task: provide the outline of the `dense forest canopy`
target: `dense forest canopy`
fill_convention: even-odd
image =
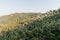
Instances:
[[[0,18],[0,40],[60,40],[60,8],[57,10],[51,10],[45,13],[17,13],[9,15],[8,15],[1,17]]]

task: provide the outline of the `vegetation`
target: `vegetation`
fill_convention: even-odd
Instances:
[[[49,10],[51,11],[44,13],[46,14],[38,14],[40,13],[32,14],[13,14],[1,17],[0,19],[0,21],[1,19],[0,24],[4,24],[2,25],[0,25],[1,26],[0,29],[0,40],[60,40],[60,9],[56,10],[52,10],[54,11]],[[14,16],[11,16],[12,15]]]

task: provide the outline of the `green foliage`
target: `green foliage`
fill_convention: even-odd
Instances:
[[[14,16],[9,16],[7,17],[8,19],[5,18],[5,17],[1,18],[1,21],[2,23],[1,24],[5,24],[3,27],[0,28],[0,30],[1,32],[0,32],[0,40],[60,40],[60,12],[58,10],[54,10],[46,13],[46,14],[42,14],[42,16],[40,14],[41,18],[39,18],[37,19],[35,18],[36,17],[36,15],[39,15],[39,14],[34,14],[32,15],[32,14],[23,14],[19,16],[19,14],[15,14]],[[21,22],[23,22],[22,24],[28,23],[25,26],[21,26]],[[32,16],[34,17],[34,20],[32,19]],[[45,16],[45,15],[48,15],[48,16]],[[16,15],[18,15],[17,17]],[[8,21],[10,21],[9,23]],[[20,18],[22,18],[20,19]],[[4,21],[4,20],[6,20]],[[6,25],[6,24],[8,24]],[[30,19],[31,19],[31,20]],[[7,20],[7,21],[6,21]],[[4,27],[5,26],[5,27]]]

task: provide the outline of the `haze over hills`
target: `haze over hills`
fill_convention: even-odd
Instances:
[[[39,12],[37,11],[41,12],[45,12],[49,10],[58,9],[60,6],[60,0],[0,0],[0,16],[6,15],[11,13],[18,12],[30,12],[32,11],[37,12],[35,11]]]
[[[47,16],[51,16],[55,13],[53,12],[57,12],[57,10],[52,10],[54,11],[51,10],[45,13],[38,13],[40,12],[34,13],[29,12],[31,13],[15,13],[8,15],[7,15],[0,17],[0,26],[5,26],[3,27],[7,26],[11,26],[10,27],[19,25],[20,27],[20,23],[23,23],[21,22],[25,23],[26,22],[35,20],[39,18],[41,19]]]
[[[60,8],[56,10],[51,10],[43,14],[41,13],[17,13],[4,16],[0,17],[0,40],[60,40]]]
[[[60,40],[60,0],[0,0],[0,40]]]

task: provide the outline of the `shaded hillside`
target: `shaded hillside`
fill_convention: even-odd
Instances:
[[[27,30],[29,30],[28,32],[31,32],[32,34],[31,35],[28,33],[28,35],[30,35],[29,38],[30,38],[30,40],[34,39],[35,40],[36,39],[36,40],[60,40],[60,13],[59,14],[53,15],[53,16],[47,17],[41,20],[41,19],[38,19],[29,24],[28,23]],[[32,36],[32,35],[34,35]],[[31,37],[33,37],[31,38]],[[34,36],[34,37],[33,36]],[[34,38],[35,38],[35,39]]]

